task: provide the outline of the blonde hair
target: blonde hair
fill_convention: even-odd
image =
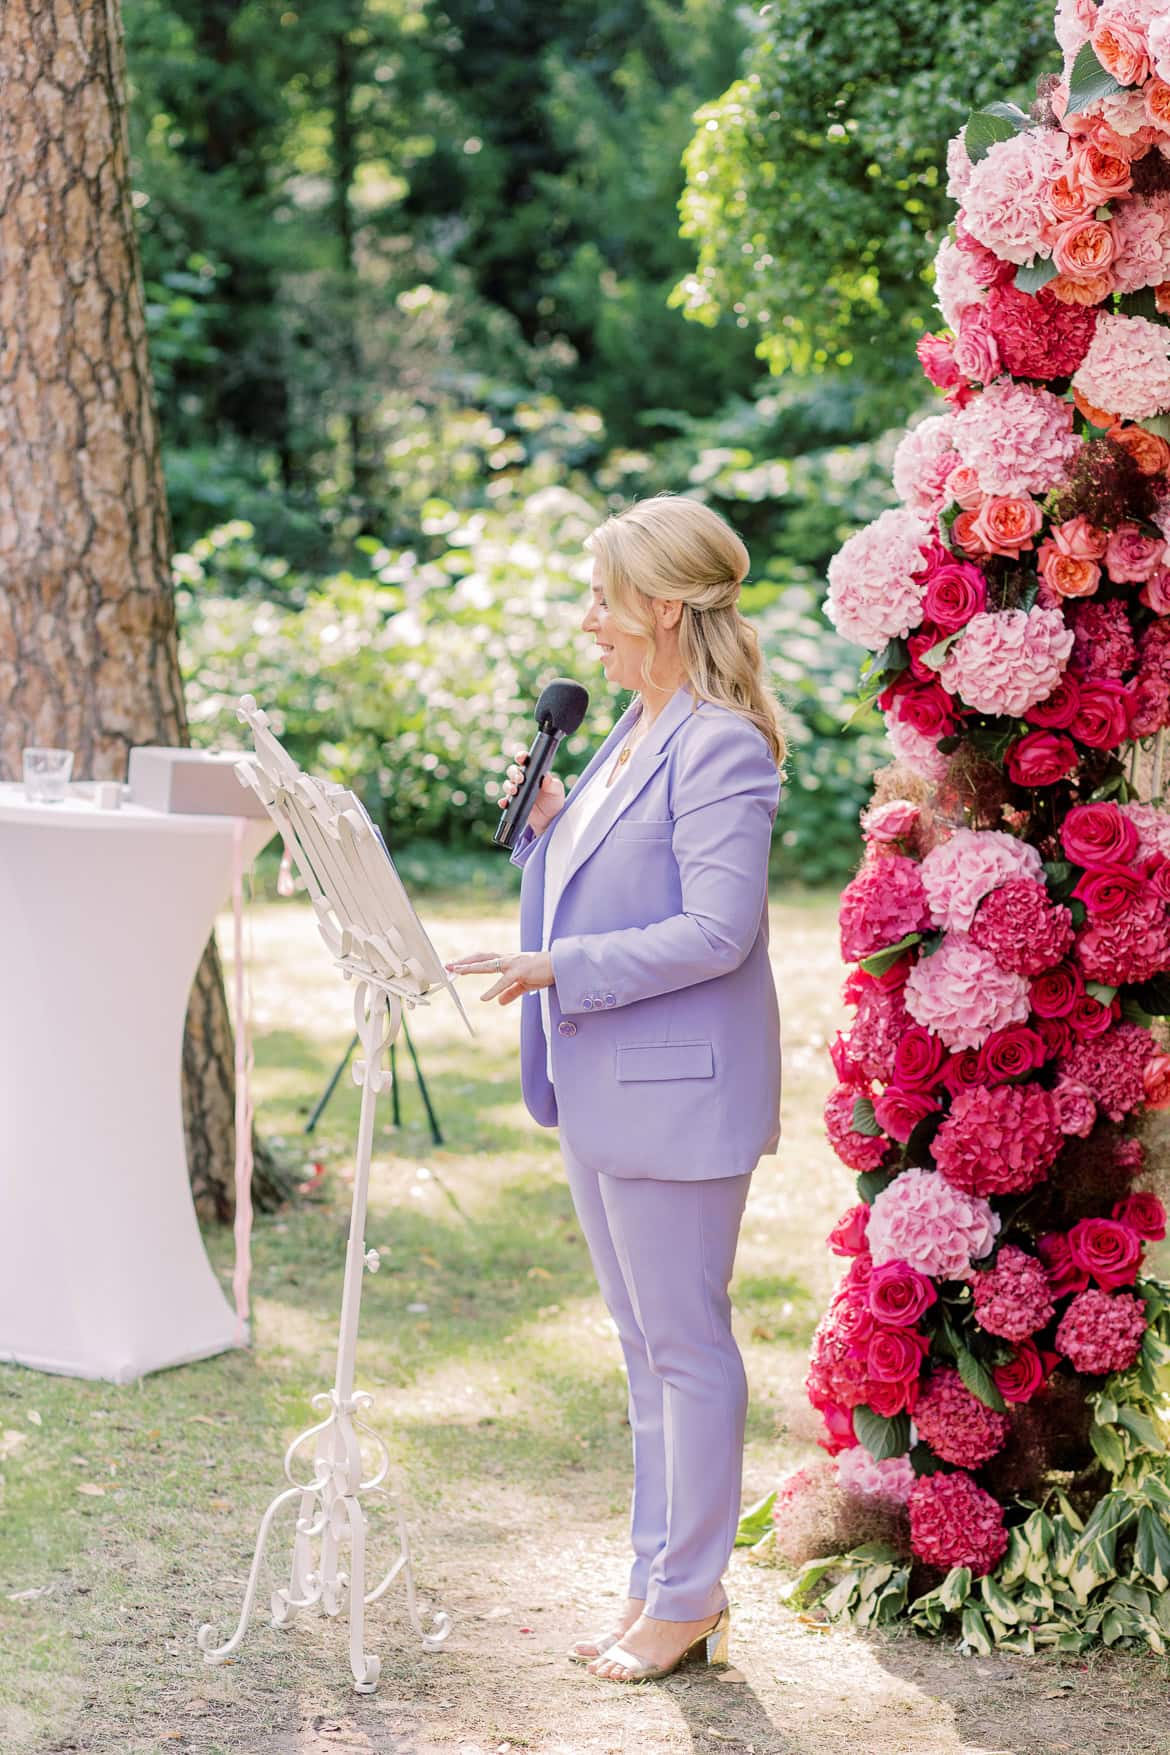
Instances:
[[[768,684],[757,633],[738,608],[739,589],[751,563],[746,545],[724,520],[700,501],[664,492],[607,519],[585,542],[597,559],[609,606],[618,626],[626,632],[644,634],[647,646],[641,673],[644,684],[654,686],[655,621],[650,599],[681,601],[683,608],[678,627],[679,655],[695,698],[727,707],[756,725],[766,740],[778,768],[783,768],[786,746],[780,707]]]

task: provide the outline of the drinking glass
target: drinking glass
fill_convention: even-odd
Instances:
[[[73,766],[73,751],[42,747],[30,747],[23,750],[23,778],[26,799],[31,802],[51,803],[64,801]]]

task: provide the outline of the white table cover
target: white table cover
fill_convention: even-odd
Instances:
[[[79,786],[61,804],[28,804],[22,785],[0,785],[0,1359],[49,1371],[125,1382],[147,1372],[208,1356],[247,1340],[206,1257],[189,1189],[181,1105],[181,1043],[190,988],[217,910],[230,890],[235,818],[161,813],[132,805],[102,812]],[[246,866],[274,832],[270,822],[249,820],[241,849]]]

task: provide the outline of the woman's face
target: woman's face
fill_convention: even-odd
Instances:
[[[622,690],[639,691],[643,685],[641,670],[646,647],[645,636],[624,631],[615,625],[606,600],[599,567],[595,563],[587,608],[582,624],[583,631],[593,635],[597,643],[606,680]]]

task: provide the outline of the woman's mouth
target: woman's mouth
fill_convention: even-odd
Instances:
[[[598,651],[603,660],[612,655],[614,649],[612,645],[608,645],[598,642]]]

